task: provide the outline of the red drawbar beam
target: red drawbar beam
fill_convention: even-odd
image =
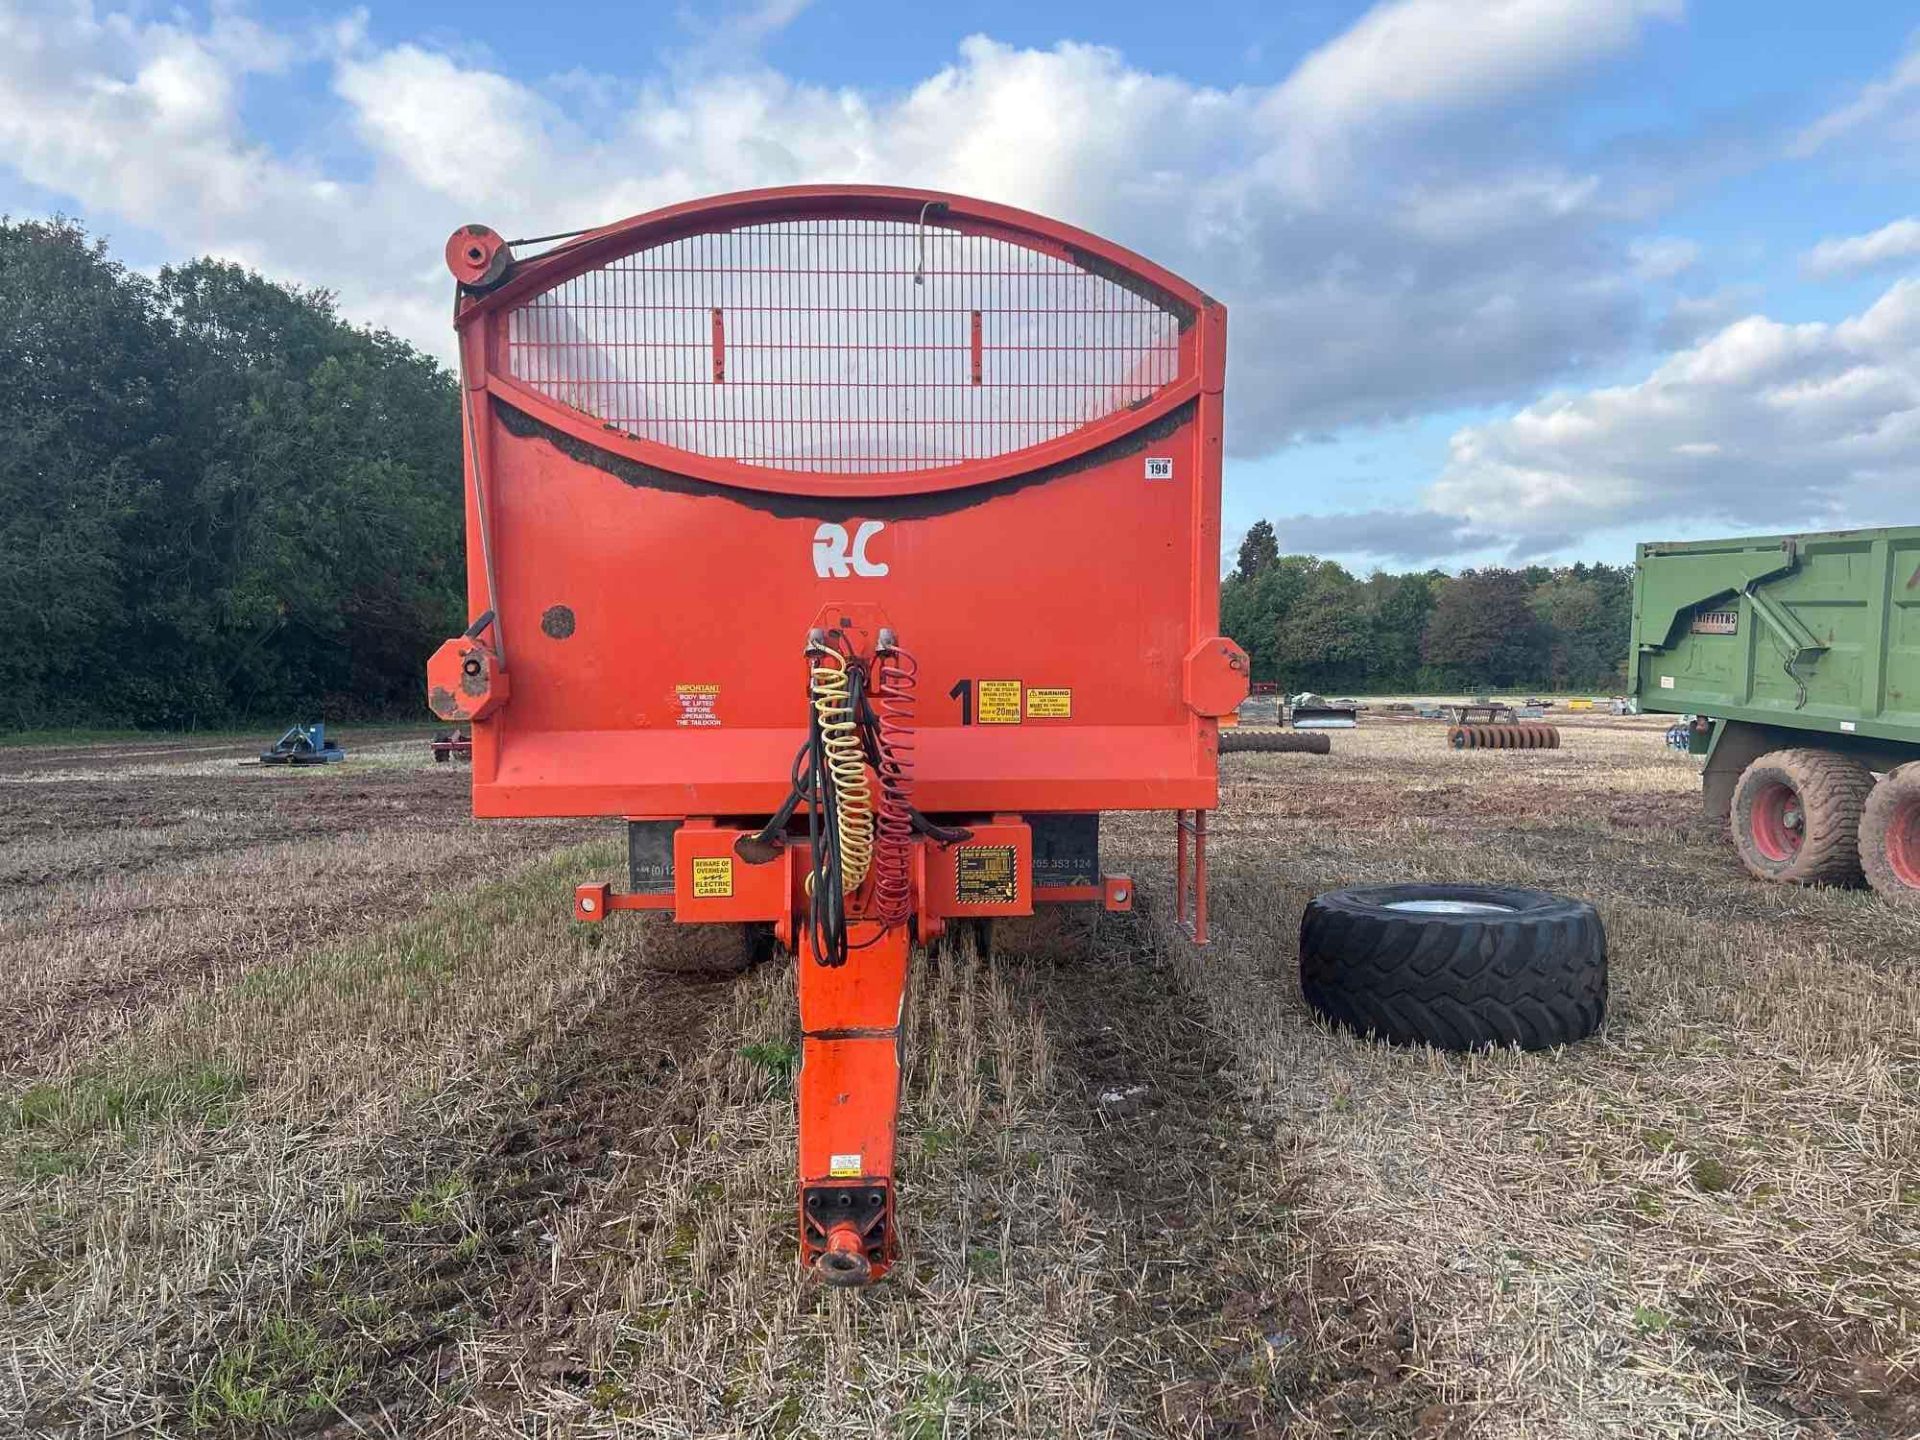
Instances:
[[[900,1090],[900,1033],[910,951],[908,928],[855,920],[849,928],[850,953],[845,965],[830,967],[819,964],[805,942],[795,960],[803,1047],[798,1084],[801,1260],[831,1285],[863,1285],[883,1276],[898,1256],[895,1196],[896,1129]]]

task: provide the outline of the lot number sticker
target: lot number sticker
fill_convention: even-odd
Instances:
[[[1171,457],[1147,457],[1145,461],[1145,478],[1150,481],[1165,481],[1174,479],[1174,463]]]

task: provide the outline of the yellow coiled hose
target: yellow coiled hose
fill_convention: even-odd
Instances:
[[[830,651],[818,656],[810,671],[811,700],[818,719],[829,779],[834,789],[838,823],[838,840],[843,892],[852,894],[868,876],[874,852],[875,818],[864,753],[850,699],[850,686],[844,658]]]

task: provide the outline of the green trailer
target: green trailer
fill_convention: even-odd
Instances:
[[[1810,883],[1854,883],[1864,876],[1879,891],[1912,902],[1920,899],[1920,644],[1920,642],[1920,527],[1645,544],[1637,548],[1631,657],[1640,709],[1689,716],[1689,749],[1703,757],[1703,802],[1709,818],[1726,822],[1746,867],[1762,878]]]

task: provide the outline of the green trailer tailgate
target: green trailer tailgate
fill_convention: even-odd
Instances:
[[[1644,711],[1679,712],[1920,744],[1920,527],[1642,544],[1637,550],[1632,658],[1636,694]]]

